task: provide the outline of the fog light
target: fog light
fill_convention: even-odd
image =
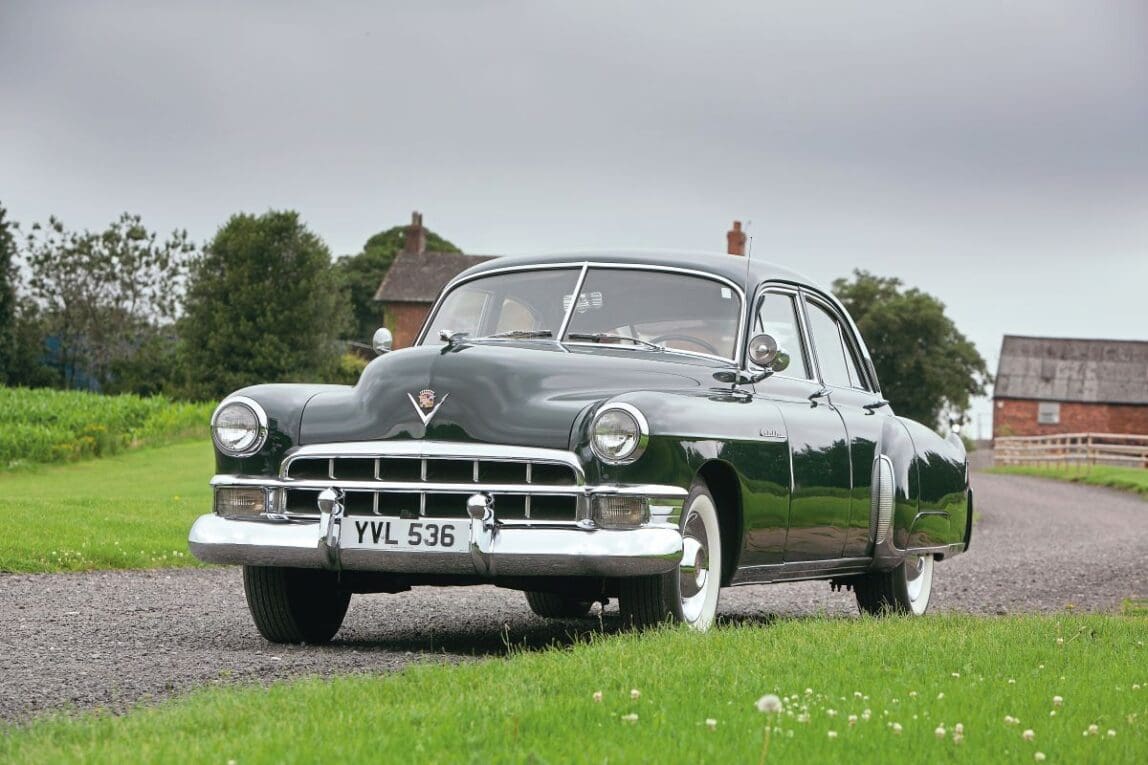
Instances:
[[[245,517],[257,516],[268,511],[266,493],[262,488],[254,487],[224,487],[216,489],[214,497],[214,510],[216,514],[225,517]]]
[[[593,498],[593,519],[601,528],[635,528],[649,522],[650,514],[648,499],[641,497],[635,497],[600,495]]]

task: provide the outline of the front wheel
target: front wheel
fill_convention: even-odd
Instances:
[[[860,578],[854,585],[854,592],[861,611],[875,615],[889,612],[922,615],[926,612],[930,601],[934,566],[934,559],[932,555],[909,554],[901,564],[889,572],[872,572]]]
[[[331,571],[273,567],[244,566],[244,588],[249,609],[259,633],[269,641],[276,643],[301,643],[318,644],[328,642],[339,630],[349,605],[350,593],[339,588],[336,575]]]
[[[663,575],[627,578],[620,581],[619,603],[624,622],[639,629],[665,623],[683,623],[701,632],[711,627],[716,614],[722,568],[720,526],[715,502],[704,482],[699,480],[692,488],[683,506],[680,526],[683,538],[683,556],[678,568]]]

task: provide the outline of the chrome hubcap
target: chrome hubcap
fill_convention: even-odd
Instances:
[[[701,614],[708,590],[709,574],[708,538],[703,519],[695,513],[689,517],[683,530],[683,556],[679,567],[680,587],[683,614],[687,622],[695,622]]]
[[[910,601],[915,602],[921,599],[930,578],[928,569],[932,562],[931,556],[911,555],[905,559],[905,570],[907,591]]]

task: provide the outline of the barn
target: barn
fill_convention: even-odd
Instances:
[[[993,438],[1013,436],[1044,436],[1065,433],[1100,433],[1148,435],[1148,341],[1050,338],[1006,335],[1003,340],[994,390]]]

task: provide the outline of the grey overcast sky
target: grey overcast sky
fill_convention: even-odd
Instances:
[[[941,298],[994,368],[1003,333],[1148,339],[1148,4],[1142,0],[965,0],[959,3],[750,1],[664,2],[133,2],[0,0],[0,202],[24,225],[56,213],[72,228],[101,228],[125,209],[140,213],[153,229],[185,228],[202,242],[234,212],[293,207],[338,255],[357,251],[367,236],[423,210],[427,225],[471,252],[494,254],[617,247],[721,250],[730,220],[750,220],[755,257],[778,261],[826,283],[859,267],[900,278]]]

